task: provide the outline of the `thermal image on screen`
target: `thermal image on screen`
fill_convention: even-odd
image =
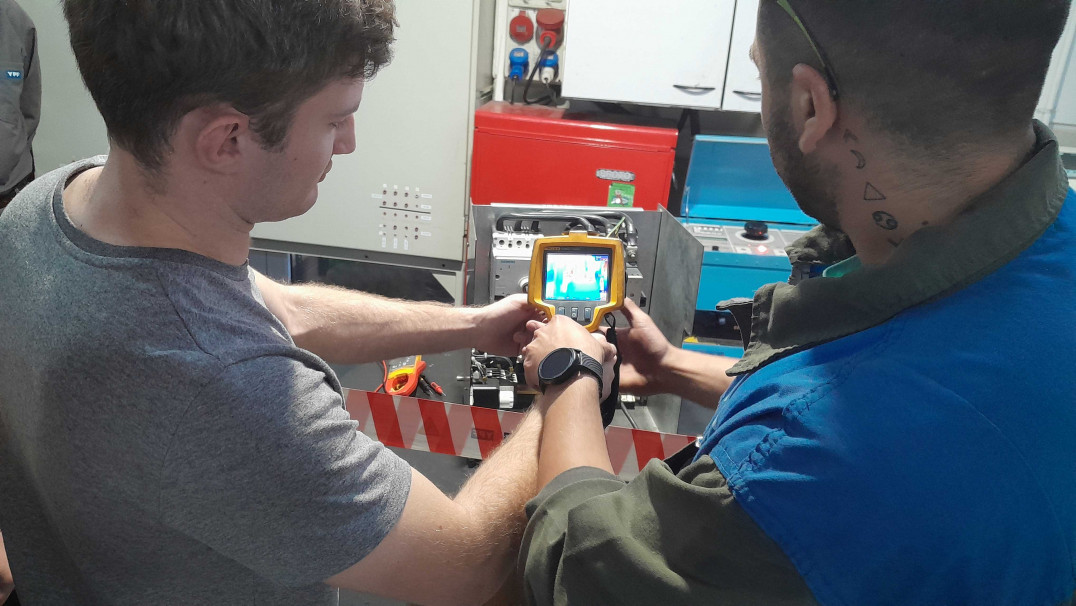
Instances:
[[[610,255],[606,254],[572,253],[548,253],[546,259],[545,301],[607,302],[609,298]]]

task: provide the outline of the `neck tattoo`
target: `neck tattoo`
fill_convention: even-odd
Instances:
[[[846,130],[843,137],[843,141],[848,147],[851,155],[855,162],[855,170],[860,171],[865,171],[869,164],[867,156],[858,149],[860,140],[851,130]],[[899,220],[891,213],[881,208],[873,212],[872,217],[876,225],[881,229],[888,232],[892,232],[898,229],[900,225]],[[868,179],[864,179],[864,191],[862,201],[876,204],[878,203],[887,202],[888,198],[881,190]],[[886,240],[894,247],[899,246],[902,240],[890,237]]]

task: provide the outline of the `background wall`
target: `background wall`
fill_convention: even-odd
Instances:
[[[42,120],[33,144],[38,176],[76,160],[108,152],[108,143],[104,123],[82,81],[70,48],[68,32],[59,0],[16,0],[29,15],[37,27],[43,84]]]

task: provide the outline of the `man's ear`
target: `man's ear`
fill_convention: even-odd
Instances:
[[[188,115],[192,122],[191,126],[197,129],[193,143],[194,156],[199,165],[208,170],[221,173],[232,173],[241,169],[242,155],[250,135],[250,122],[249,117],[231,108],[218,108],[201,108]]]
[[[805,64],[800,64],[793,67],[791,89],[791,105],[792,119],[801,135],[798,143],[802,153],[809,154],[815,151],[820,143],[837,122],[838,116],[837,102],[832,98],[826,79],[815,69]]]

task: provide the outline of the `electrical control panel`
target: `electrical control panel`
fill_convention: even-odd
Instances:
[[[735,298],[752,297],[757,289],[768,283],[787,281],[792,270],[786,249],[809,231],[809,225],[770,224],[759,221],[740,222],[726,221],[710,221],[694,219],[686,222],[685,227],[702,244],[704,253],[701,285],[697,302],[697,311],[705,318],[715,313],[717,305],[723,301]],[[695,336],[712,336],[697,332]],[[738,337],[732,341],[738,343]]]
[[[529,270],[531,262],[534,242],[543,236],[539,233],[496,232],[492,233],[491,244],[490,291],[492,302],[514,294],[529,292]]]
[[[467,265],[474,270],[469,277],[469,301],[475,304],[485,304],[530,291],[532,260],[540,239],[584,231],[602,237],[619,239],[623,246],[624,294],[649,314],[662,333],[673,343],[680,344],[688,334],[694,317],[693,293],[697,291],[702,259],[702,247],[683,225],[665,210],[615,209],[571,206],[497,204],[472,207],[474,255]],[[471,381],[471,403],[476,406],[518,409],[528,407],[534,393],[521,383],[514,361],[473,351]],[[638,428],[695,433],[703,428],[680,426],[680,398],[663,395],[646,398],[622,397],[624,407],[614,420],[614,424],[636,424]],[[624,327],[628,324],[620,311],[607,316],[606,323]],[[586,278],[570,281],[577,291],[585,290]],[[579,305],[577,321],[586,322],[586,305]],[[564,314],[571,317],[571,306],[565,305]]]
[[[380,192],[376,192],[370,197],[380,204],[381,215],[378,225],[381,249],[393,253],[409,253],[413,250],[419,250],[426,241],[433,239],[438,230],[435,221],[435,197],[433,193],[423,190],[418,186],[391,184],[383,184]]]
[[[758,288],[766,284],[787,281],[792,270],[786,249],[808,232],[810,225],[781,224],[758,221],[730,221],[690,219],[684,225],[703,247],[703,262],[692,339],[685,347],[715,353],[738,356],[742,351],[742,337],[728,312],[717,312],[717,304],[730,299],[752,297]]]
[[[533,104],[557,105],[567,51],[565,27],[567,0],[497,0],[493,66],[494,89],[493,100]]]
[[[764,257],[787,257],[786,248],[808,232],[800,226],[774,227],[762,222],[732,223],[723,224],[719,222],[689,222],[685,226],[703,245],[706,252],[716,252]]]
[[[704,255],[692,339],[684,345],[698,350],[737,356],[742,354],[742,336],[730,314],[716,310],[719,303],[733,298],[750,298],[764,284],[788,281],[792,269],[787,249],[816,225],[816,221],[802,212],[773,166],[766,139],[717,136],[698,136],[695,142],[682,205],[685,227],[703,247]]]

